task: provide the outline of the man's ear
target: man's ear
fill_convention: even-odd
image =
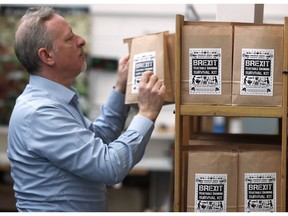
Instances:
[[[49,51],[45,48],[40,48],[38,51],[38,57],[45,63],[51,66],[52,65],[53,65],[55,61],[54,60],[53,55],[53,51]]]

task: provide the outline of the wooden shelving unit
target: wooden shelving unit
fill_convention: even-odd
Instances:
[[[175,64],[175,89],[176,93],[175,110],[175,126],[176,130],[175,139],[175,151],[174,174],[174,211],[186,211],[187,193],[187,167],[188,153],[191,149],[188,147],[191,134],[199,132],[199,119],[202,116],[213,116],[236,117],[265,117],[278,118],[280,123],[279,135],[281,142],[281,164],[281,211],[286,211],[286,184],[287,174],[286,172],[287,154],[287,78],[288,62],[288,18],[285,18],[284,29],[284,48],[283,79],[283,102],[281,107],[262,107],[240,106],[228,106],[206,105],[185,105],[181,103],[181,49],[182,27],[193,23],[188,21],[184,21],[184,17],[181,15],[176,15]]]

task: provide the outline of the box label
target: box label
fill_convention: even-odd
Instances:
[[[195,174],[195,212],[226,212],[227,194],[227,174]]]
[[[245,190],[244,197],[245,212],[275,212],[276,210],[276,173],[245,173]]]
[[[273,80],[274,58],[274,49],[242,49],[241,70],[240,91],[240,95],[248,95],[269,96],[273,96]]]
[[[189,94],[212,94],[221,95],[221,48],[190,48],[189,51]]]
[[[132,75],[133,73],[132,82],[132,93],[138,93],[139,88],[139,84],[142,74],[147,71],[152,71],[155,75],[156,73],[156,52],[154,51],[150,51],[152,52],[146,52],[134,55],[133,64],[133,70]]]

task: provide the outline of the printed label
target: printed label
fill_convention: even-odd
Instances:
[[[132,90],[131,92],[134,93],[138,93],[139,88],[139,84],[142,74],[147,71],[152,71],[155,75],[156,73],[156,52],[154,51],[150,52],[147,52],[134,55],[133,64]]]
[[[240,90],[240,95],[248,95],[273,96],[273,79],[274,57],[274,49],[242,49],[241,73]]]
[[[227,188],[227,174],[195,174],[195,212],[226,212]]]
[[[245,173],[245,192],[244,197],[245,212],[275,212],[276,210],[276,173]]]
[[[221,95],[221,48],[190,48],[189,51],[189,94],[217,94]]]

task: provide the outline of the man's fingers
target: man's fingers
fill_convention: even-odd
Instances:
[[[159,80],[154,84],[154,88],[157,90],[158,90],[162,87],[163,83],[163,82]]]
[[[148,83],[150,78],[150,76],[154,73],[151,71],[147,71],[143,73],[141,78],[141,82],[146,83]]]

